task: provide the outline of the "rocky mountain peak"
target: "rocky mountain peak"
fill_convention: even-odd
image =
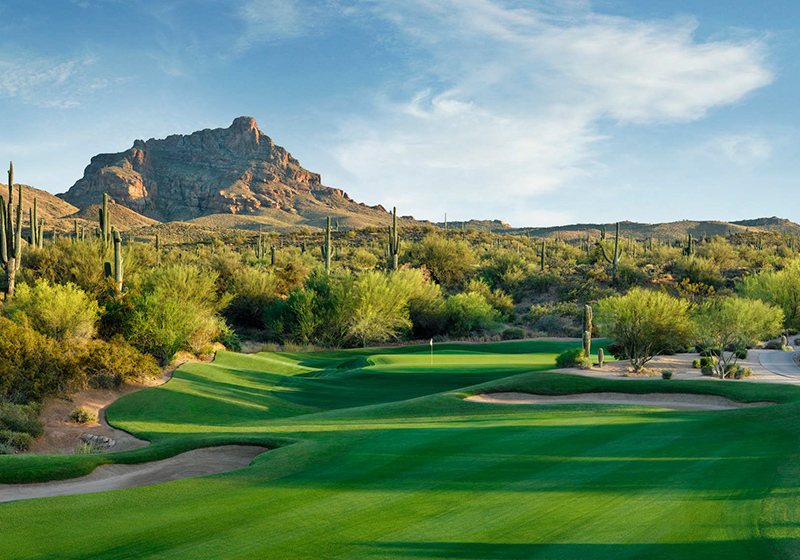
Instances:
[[[83,176],[61,198],[81,208],[98,203],[105,191],[117,202],[145,215],[160,220],[184,220],[214,214],[258,213],[269,208],[295,212],[298,194],[317,198],[326,205],[332,196],[352,203],[344,192],[322,186],[319,174],[306,171],[286,149],[277,145],[259,129],[254,117],[241,116],[235,119],[228,128],[206,129],[186,135],[172,135],[162,139],[136,140],[131,148],[122,153],[102,154],[93,157]]]

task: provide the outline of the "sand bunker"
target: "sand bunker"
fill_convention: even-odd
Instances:
[[[25,499],[100,492],[148,485],[226,472],[248,466],[255,457],[268,450],[264,447],[240,445],[227,445],[192,450],[164,460],[137,464],[117,464],[100,466],[87,476],[65,480],[40,483],[20,484],[0,484],[0,502],[5,502]]]
[[[661,408],[683,410],[722,410],[773,405],[777,403],[767,402],[741,403],[721,396],[693,394],[669,393],[658,393],[636,394],[608,392],[600,393],[586,393],[558,396],[550,396],[516,392],[497,392],[499,393],[481,394],[466,398],[466,401],[497,404],[533,404],[537,405],[560,404],[614,404],[648,406]]]

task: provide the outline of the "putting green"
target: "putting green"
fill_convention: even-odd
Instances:
[[[125,396],[108,410],[109,421],[154,443],[140,450],[100,456],[0,456],[0,481],[17,482],[77,476],[107,461],[138,462],[167,457],[198,446],[228,443],[255,443],[278,448],[258,457],[251,467],[225,474],[121,491],[0,504],[0,558],[182,558],[369,559],[664,558],[790,558],[800,554],[800,463],[797,450],[800,433],[800,390],[790,386],[714,381],[606,380],[546,372],[567,342],[518,342],[486,345],[442,345],[431,364],[428,347],[246,356],[221,352],[213,364],[186,364],[169,384]],[[746,402],[773,401],[777,406],[720,411],[673,411],[615,404],[493,405],[463,401],[465,396],[502,390],[561,395],[578,392],[707,393]]]

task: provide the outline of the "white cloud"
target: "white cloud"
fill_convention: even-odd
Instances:
[[[89,70],[95,63],[94,57],[89,56],[61,59],[41,57],[16,53],[8,56],[0,56],[0,98],[16,99],[24,103],[44,108],[73,108],[79,106],[86,94],[108,86],[108,81],[104,79],[95,79],[90,77]]]
[[[761,134],[725,134],[719,135],[702,144],[698,151],[701,155],[710,157],[714,159],[744,167],[754,166],[765,162],[771,157],[773,150],[773,142]]]
[[[451,0],[432,3],[419,0],[400,2],[378,1],[370,4],[371,15],[393,23],[416,50],[418,64],[411,60],[407,82],[389,84],[376,98],[370,117],[345,116],[334,154],[344,171],[329,183],[347,187],[356,198],[387,201],[421,217],[435,217],[441,209],[458,206],[465,216],[488,217],[507,216],[509,207],[523,224],[554,217],[537,209],[536,196],[555,190],[604,166],[596,158],[603,137],[597,130],[604,121],[633,125],[689,122],[705,117],[711,109],[740,102],[747,94],[770,83],[773,77],[765,62],[766,46],[761,38],[699,42],[695,38],[697,23],[690,19],[645,21],[595,14],[582,3],[565,4],[561,12],[514,9],[494,0]],[[750,150],[750,157],[758,157],[764,147],[732,143],[727,151]]]
[[[315,23],[315,14],[319,8],[315,3],[302,3],[297,0],[248,0],[238,9],[238,15],[245,25],[245,29],[236,42],[237,50],[246,50],[259,43],[298,38],[304,35]]]

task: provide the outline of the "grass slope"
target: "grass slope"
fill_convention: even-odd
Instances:
[[[568,343],[518,342],[486,345],[441,345],[431,366],[427,347],[358,350],[304,354],[219,355],[213,364],[186,364],[167,385],[126,396],[110,408],[107,416],[116,425],[154,441],[147,449],[92,457],[0,456],[1,481],[40,480],[86,472],[101,462],[150,460],[197,446],[226,442],[263,443],[282,446],[257,458],[249,468],[222,475],[101,494],[42,499],[0,505],[0,558],[354,558],[505,559],[528,558],[743,558],[794,557],[800,532],[797,442],[800,393],[796,387],[713,381],[613,381],[545,372]],[[749,401],[772,400],[781,406],[714,412],[673,411],[616,405],[495,406],[462,401],[464,396],[488,390],[517,390],[554,394],[586,391],[703,392]]]

